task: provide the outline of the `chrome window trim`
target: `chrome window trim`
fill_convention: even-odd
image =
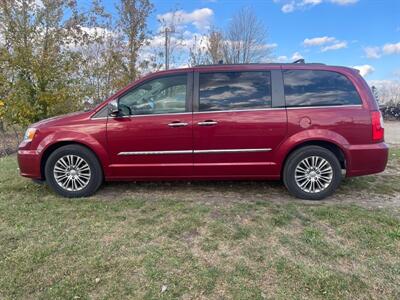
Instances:
[[[159,155],[182,154],[204,154],[227,153],[232,153],[255,152],[268,152],[272,150],[271,148],[255,148],[253,149],[220,149],[198,150],[179,150],[157,151],[136,151],[120,152],[119,151],[118,156],[141,155]]]
[[[192,112],[181,112],[179,113],[172,113],[154,114],[149,114],[137,115],[133,115],[117,117],[111,117],[114,118],[124,118],[141,117],[158,116],[164,116],[168,115],[170,116],[179,115],[183,115],[192,114]]]
[[[243,112],[260,111],[278,110],[285,110],[285,107],[272,107],[270,108],[252,109],[231,110],[227,110],[211,111],[197,111],[192,113],[197,114],[214,113],[219,113],[226,112],[224,113],[235,112]]]
[[[349,104],[347,105],[338,105],[320,106],[295,106],[291,107],[289,106],[285,108],[288,109],[310,109],[317,108],[315,109],[332,108],[348,108],[355,107],[360,108],[364,106],[361,104]]]
[[[259,111],[280,110],[285,110],[285,107],[276,107],[274,108],[266,108],[258,109],[238,110],[231,110],[211,111],[204,111],[198,112],[200,111],[190,112],[175,113],[157,114],[137,115],[124,116],[116,117],[108,117],[90,118],[93,119],[104,119],[111,118],[109,119],[124,118],[140,117],[157,116],[162,116],[171,115],[169,116],[178,115],[196,114],[215,113],[219,113],[223,112],[227,113],[232,112],[242,112]]]
[[[163,116],[170,115],[168,116],[179,115],[198,114],[215,113],[219,113],[226,112],[224,113],[235,112],[242,112],[259,111],[282,110],[289,109],[287,110],[300,109],[313,109],[336,108],[350,108],[352,107],[357,108],[361,108],[364,106],[361,104],[353,104],[351,105],[341,105],[319,106],[307,106],[285,107],[276,107],[259,109],[237,110],[232,110],[210,111],[202,111],[175,113],[155,114],[139,115],[135,115],[116,117],[102,117],[96,118],[92,117],[90,118],[94,120],[103,119],[111,118],[109,119],[124,118],[142,117],[157,116]]]
[[[113,117],[105,117],[93,118],[94,117],[90,118],[94,120],[101,119],[110,119],[127,118],[141,117],[158,116],[164,116],[169,115],[167,116],[181,115],[185,115],[192,114],[192,112],[184,112],[180,113],[174,113],[156,114],[152,114],[134,115],[125,116]]]

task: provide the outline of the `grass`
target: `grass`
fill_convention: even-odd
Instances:
[[[354,205],[341,205],[332,199],[324,203],[306,203],[302,201],[288,201],[282,185],[273,183],[251,183],[177,184],[179,192],[169,192],[175,189],[175,184],[115,184],[107,186],[95,196],[84,200],[67,200],[56,196],[45,186],[36,185],[25,179],[19,177],[15,157],[0,158],[0,299],[36,298],[47,299],[127,298],[156,299],[196,298],[267,299],[287,299],[400,298],[400,222],[398,209],[369,209]],[[391,196],[399,197],[399,172],[347,180],[336,196],[343,198],[366,191],[370,197]],[[395,149],[391,154],[390,169],[398,170],[400,151]],[[387,178],[391,178],[384,187],[378,186]],[[272,200],[276,193],[283,201]]]
[[[360,192],[367,193],[375,193],[385,195],[395,195],[400,193],[400,148],[391,148],[389,154],[389,161],[386,170],[388,171],[384,174],[381,174],[373,176],[368,176],[348,178],[344,181],[340,188],[342,192],[349,193],[354,193]]]

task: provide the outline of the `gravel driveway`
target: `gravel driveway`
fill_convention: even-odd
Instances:
[[[384,123],[385,129],[385,138],[386,142],[390,145],[400,145],[400,121],[387,121]]]

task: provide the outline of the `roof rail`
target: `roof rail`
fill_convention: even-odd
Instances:
[[[200,64],[194,66],[196,67],[202,67],[221,66],[227,66],[250,65],[287,65],[298,64],[317,65],[326,65],[322,63],[306,63],[304,59],[299,59],[295,61],[290,63],[282,63],[278,62],[270,63],[236,63],[232,64],[228,63],[229,64],[222,62],[224,61],[220,61],[216,64]]]
[[[302,58],[300,59],[298,59],[293,62],[293,64],[305,64],[305,60]]]

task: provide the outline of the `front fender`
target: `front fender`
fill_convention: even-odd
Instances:
[[[71,131],[62,130],[55,132],[48,135],[38,144],[37,149],[37,153],[40,157],[41,161],[44,153],[50,148],[54,146],[59,143],[63,143],[67,142],[81,144],[92,150],[97,156],[103,168],[105,175],[109,172],[107,170],[109,163],[109,158],[108,153],[106,149],[106,142],[105,137],[99,136],[101,137],[96,138],[91,135],[84,133],[77,132]]]

